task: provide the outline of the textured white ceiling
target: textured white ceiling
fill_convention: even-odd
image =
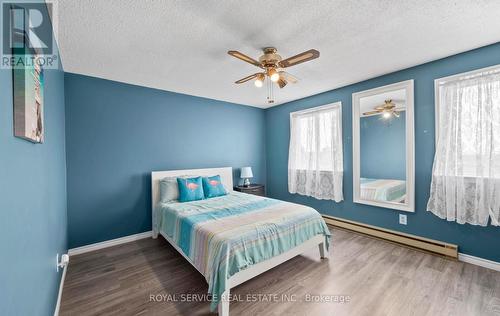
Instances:
[[[58,39],[65,71],[182,93],[260,107],[269,107],[265,100],[266,92],[264,88],[258,89],[251,82],[235,86],[234,81],[255,72],[258,68],[227,55],[227,50],[238,50],[255,58],[260,57],[262,47],[275,46],[284,58],[311,48],[319,49],[321,55],[319,59],[290,68],[289,72],[299,78],[300,82],[275,91],[278,104],[305,97],[373,77],[500,41],[500,0],[368,0],[270,1],[266,0],[244,1],[215,0],[195,1],[111,0],[59,0],[58,5],[59,30]]]

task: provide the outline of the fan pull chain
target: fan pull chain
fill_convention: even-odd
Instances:
[[[265,84],[266,82],[266,91],[267,89],[266,94],[267,94],[266,98],[269,103],[269,81],[268,83],[269,79],[268,81],[266,77]]]
[[[275,83],[274,85],[272,81],[271,83],[272,99],[272,103],[276,102],[275,101],[275,98],[274,93]]]
[[[273,82],[269,79],[271,78],[266,78],[267,86],[267,92],[268,96],[267,97],[268,103],[274,103],[274,89]]]
[[[270,102],[270,81],[267,77],[266,79],[266,83],[267,93],[267,100],[269,104]]]

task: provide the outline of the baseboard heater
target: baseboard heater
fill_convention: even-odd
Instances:
[[[458,259],[458,246],[456,245],[408,234],[395,231],[361,223],[326,215],[322,215],[326,223],[333,226],[357,232],[378,238],[386,240],[414,248],[455,259]]]

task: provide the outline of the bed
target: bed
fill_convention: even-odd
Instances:
[[[379,179],[361,178],[360,184],[361,188],[360,193],[361,198],[367,200],[375,200],[396,202],[403,203],[406,197],[406,181],[402,180],[386,179]]]
[[[153,239],[162,236],[192,265],[204,276],[208,284],[212,310],[218,307],[219,315],[229,316],[229,307],[230,289],[314,247],[319,247],[320,258],[327,258],[330,233],[320,214],[310,207],[233,191],[233,175],[232,168],[220,168],[152,172],[152,205]],[[160,202],[159,181],[165,177],[174,177],[184,175],[209,176],[220,175],[228,195],[202,200],[182,203],[175,201],[166,203]]]

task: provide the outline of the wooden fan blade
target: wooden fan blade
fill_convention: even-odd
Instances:
[[[395,105],[391,103],[392,104],[385,103],[385,104],[377,106],[373,109],[378,110],[390,110],[396,107],[395,106]]]
[[[279,62],[279,66],[283,68],[289,67],[305,62],[318,58],[320,55],[319,51],[315,50],[316,49],[312,49],[294,56],[290,57]]]
[[[364,112],[363,115],[369,115],[381,113],[381,111],[371,111],[367,112]]]
[[[228,51],[228,54],[234,57],[249,63],[261,68],[262,68],[262,66],[259,62],[252,58],[244,54],[237,51]]]
[[[294,76],[284,71],[279,71],[280,78],[284,79],[284,80],[293,84],[297,83],[298,81],[298,79]]]
[[[281,78],[277,81],[277,85],[278,84],[280,88],[284,88],[287,84],[287,81]]]
[[[237,81],[235,81],[236,84],[240,84],[246,82],[259,76],[262,73],[256,73],[241,79]]]
[[[398,103],[402,104],[400,103],[404,103],[407,101],[404,99],[391,99],[392,103]]]

